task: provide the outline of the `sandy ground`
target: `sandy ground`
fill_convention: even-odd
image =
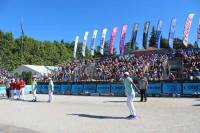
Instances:
[[[52,103],[45,102],[49,99],[47,95],[38,95],[39,102],[30,102],[32,95],[26,95],[26,101],[18,101],[8,100],[3,97],[0,97],[0,133],[39,133],[37,132],[46,133],[134,133],[196,133],[200,132],[200,98],[148,98],[148,102],[137,102],[140,98],[136,98],[134,104],[136,108],[138,116],[137,120],[128,120],[124,118],[129,115],[129,113],[126,104],[126,97],[104,97],[82,96],[55,96],[55,101]]]

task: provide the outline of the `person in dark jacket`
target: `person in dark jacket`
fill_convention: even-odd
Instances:
[[[11,82],[9,78],[6,78],[5,81],[6,90],[6,94],[7,98],[8,98],[12,97],[10,95],[10,82]]]
[[[140,91],[141,97],[140,101],[142,102],[144,99],[145,103],[147,101],[147,97],[146,92],[148,88],[148,81],[146,77],[145,77],[143,73],[140,73],[139,79],[138,82],[139,87]]]

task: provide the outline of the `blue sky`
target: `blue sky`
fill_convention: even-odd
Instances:
[[[162,35],[167,38],[169,30],[170,22],[172,17],[177,17],[177,24],[175,32],[175,37],[179,37],[182,38],[184,26],[186,18],[189,13],[193,13],[195,14],[192,25],[189,38],[189,42],[194,43],[197,37],[197,30],[198,20],[200,16],[200,0],[0,0],[0,29],[4,31],[12,32],[15,38],[20,36],[20,29],[19,25],[21,16],[23,18],[24,28],[25,34],[39,40],[49,40],[51,41],[56,40],[73,41],[76,35],[79,35],[81,40],[83,40],[84,32],[89,31],[88,45],[90,45],[92,33],[95,29],[99,30],[97,37],[96,43],[99,44],[100,40],[101,33],[103,28],[108,28],[108,32],[106,38],[108,40],[110,39],[111,31],[114,26],[118,26],[117,38],[115,42],[115,46],[118,50],[119,44],[119,40],[121,29],[123,24],[128,24],[128,28],[125,42],[130,40],[132,28],[134,23],[139,23],[139,30],[137,38],[137,41],[141,46],[144,23],[147,20],[151,22],[150,30],[153,25],[156,26],[159,19],[161,19],[164,21],[163,26]]]

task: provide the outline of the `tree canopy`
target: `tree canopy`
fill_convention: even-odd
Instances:
[[[50,42],[52,41],[40,41],[27,36],[20,37],[15,39],[12,33],[10,32],[6,32],[0,31],[0,66],[2,66],[8,70],[10,71],[22,64],[39,65],[43,65],[48,66],[61,64],[72,61],[73,59],[74,42],[64,42],[64,40]],[[96,50],[95,48],[95,53],[94,57],[91,57],[90,50],[87,46],[86,50],[86,57],[87,59],[96,58],[101,56],[99,52],[100,47],[98,45]],[[150,39],[149,42],[149,46],[151,47],[155,46],[155,37],[156,31],[154,27],[153,26],[151,33]],[[177,49],[181,48],[185,48],[182,42],[182,39],[176,38],[174,40],[174,48]],[[161,48],[169,48],[168,41],[168,40],[162,37],[161,36],[160,44]],[[77,59],[82,59],[82,42],[79,42],[77,50]],[[106,41],[104,47],[104,55],[102,56],[111,56],[109,53],[109,43],[110,42]],[[130,47],[130,42],[127,42],[125,46],[125,54],[126,54],[132,51]],[[191,44],[188,44],[189,49],[195,46]],[[114,56],[118,52],[114,49]]]
[[[12,33],[0,31],[0,62],[1,66],[2,66],[8,70],[12,70],[18,66],[19,65],[23,64],[42,65],[57,65],[67,61],[71,61],[72,57],[72,49],[68,47],[66,46],[72,44],[64,44],[60,42],[56,41],[52,42],[48,41],[39,41],[29,37],[25,36],[24,35],[23,40],[22,42],[22,37],[14,39]]]

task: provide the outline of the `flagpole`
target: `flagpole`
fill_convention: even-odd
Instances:
[[[18,52],[22,52],[21,55],[21,63],[22,65],[22,60],[24,49],[24,36],[23,23],[23,18],[22,16],[20,22],[21,36],[21,42],[20,51]]]

